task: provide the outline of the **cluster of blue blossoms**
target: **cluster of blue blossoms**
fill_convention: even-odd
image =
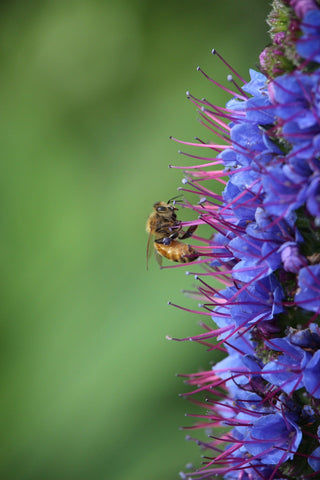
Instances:
[[[195,402],[206,409],[200,420],[192,429],[203,428],[210,432],[207,441],[196,440],[206,451],[204,464],[198,470],[180,474],[185,479],[223,478],[247,480],[320,478],[320,135],[320,8],[315,0],[275,0],[269,19],[273,44],[260,56],[261,72],[250,71],[251,80],[240,87],[233,77],[242,78],[228,66],[234,75],[229,77],[235,88],[234,96],[224,108],[214,106],[206,100],[188,96],[197,107],[206,126],[224,140],[224,144],[197,142],[199,147],[219,152],[216,158],[205,158],[205,162],[188,170],[183,190],[200,196],[200,203],[184,202],[185,206],[197,212],[199,219],[189,223],[205,224],[213,229],[213,236],[200,250],[203,256],[191,265],[199,263],[206,267],[196,276],[199,287],[197,293],[203,300],[199,313],[213,320],[215,325],[202,323],[205,333],[189,338],[226,353],[225,358],[208,371],[187,375],[188,383],[195,386]],[[214,180],[226,186],[219,196],[210,185]],[[221,281],[224,286],[220,291],[212,279]],[[212,52],[225,62],[217,52]]]

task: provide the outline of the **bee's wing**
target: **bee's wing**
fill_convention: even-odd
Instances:
[[[148,264],[149,258],[151,254],[151,250],[150,246],[151,238],[152,235],[151,232],[149,232],[147,245],[146,256],[146,267],[148,271]]]
[[[163,257],[159,254],[157,250],[155,248],[155,257],[159,266],[162,267],[162,261]]]

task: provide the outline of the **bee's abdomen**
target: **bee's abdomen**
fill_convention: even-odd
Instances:
[[[199,256],[198,252],[195,251],[191,246],[178,241],[172,241],[168,246],[164,244],[155,242],[154,244],[157,251],[160,255],[164,257],[169,259],[169,260],[181,263],[187,263],[196,260]]]

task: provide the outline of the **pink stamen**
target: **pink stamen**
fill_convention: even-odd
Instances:
[[[217,55],[218,58],[227,66],[229,70],[239,78],[241,82],[245,84],[247,83],[240,75],[236,70],[231,67],[229,63],[223,58],[221,54],[219,54],[217,50],[213,48],[212,51],[212,55]]]

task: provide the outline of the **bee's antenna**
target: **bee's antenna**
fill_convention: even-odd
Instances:
[[[176,196],[171,198],[172,199],[169,199],[167,203],[173,203],[173,200],[175,200],[179,198],[183,197],[183,194],[180,194]]]

